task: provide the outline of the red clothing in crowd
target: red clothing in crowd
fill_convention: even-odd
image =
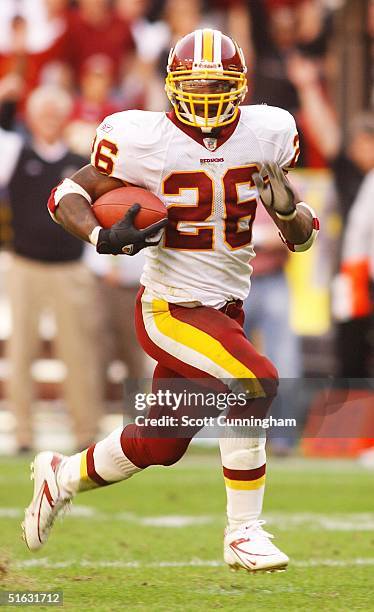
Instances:
[[[121,66],[121,60],[130,52],[134,49],[134,43],[128,23],[116,15],[113,11],[109,11],[106,19],[99,24],[95,26],[85,21],[79,11],[76,10],[71,12],[65,39],[65,58],[74,69],[77,80],[80,79],[84,65],[88,58],[94,55],[101,54],[106,56],[112,61],[115,73],[115,79],[119,77]]]
[[[121,110],[120,106],[109,100],[102,104],[89,102],[80,96],[75,102],[71,120],[81,120],[89,123],[93,123],[96,125],[102,121],[105,117]]]
[[[238,6],[244,5],[244,0],[210,0],[209,5],[210,9],[226,9],[234,6]]]
[[[61,60],[64,52],[64,40],[62,35],[47,49],[41,52],[35,53],[28,52],[25,48],[24,52],[0,54],[0,79],[10,73],[15,73],[24,79],[25,85],[23,100],[25,100],[30,92],[39,84],[40,76],[42,69],[49,63]]]
[[[302,4],[302,0],[265,0],[267,9],[270,11],[270,10],[277,9],[283,7],[296,7],[301,4]]]

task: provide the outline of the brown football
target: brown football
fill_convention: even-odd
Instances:
[[[154,194],[140,187],[129,186],[123,187],[107,192],[95,201],[92,208],[94,214],[102,227],[108,229],[115,223],[122,219],[131,206],[136,203],[140,204],[141,208],[135,218],[134,224],[137,229],[142,229],[159,221],[167,217],[167,210],[163,202]]]

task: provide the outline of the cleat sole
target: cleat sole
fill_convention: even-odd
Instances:
[[[274,573],[278,573],[285,572],[288,566],[287,564],[277,567],[272,568],[252,569],[247,568],[239,564],[232,564],[234,565],[229,565],[230,571],[235,572],[242,570],[246,571],[249,574],[269,573],[269,574]]]
[[[25,528],[25,524],[23,521],[21,524],[22,535],[22,539],[25,544],[30,551],[31,549],[29,547],[26,537]]]

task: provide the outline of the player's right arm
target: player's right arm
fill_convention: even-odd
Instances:
[[[123,177],[119,163],[106,155],[98,156],[97,145],[93,152],[93,163],[84,167],[74,174],[70,179],[66,179],[52,191],[48,204],[49,211],[53,218],[68,231],[79,238],[95,245],[97,252],[108,254],[125,254],[133,255],[145,247],[157,245],[160,240],[159,231],[168,223],[165,219],[147,228],[139,230],[134,227],[134,219],[140,208],[139,204],[135,203],[121,220],[108,229],[104,229],[99,225],[92,211],[91,206],[99,197],[111,190],[123,187],[127,177]],[[96,140],[107,144],[106,140],[102,141],[101,126],[99,126]]]
[[[134,203],[123,218],[109,229],[102,228],[98,223],[91,209],[91,203],[110,190],[123,186],[123,182],[118,179],[106,176],[97,171],[93,166],[87,165],[76,173],[69,179],[65,179],[58,187],[53,190],[48,203],[49,210],[55,220],[59,223],[70,233],[94,245],[99,254],[123,254],[134,255],[146,246],[156,246],[161,238],[155,235],[164,227],[167,221],[162,220],[151,227],[139,230],[134,227],[134,219],[140,208],[139,204]]]
[[[123,182],[118,179],[106,176],[97,171],[91,164],[85,166],[74,174],[71,178],[65,181],[52,192],[48,205],[50,212],[57,222],[63,226],[68,232],[85,241],[90,242],[90,237],[94,229],[98,226],[98,222],[91,209],[91,203],[107,192],[123,186]],[[88,198],[83,195],[83,191],[87,193]],[[63,195],[65,189],[67,193]],[[59,188],[63,185],[62,189]]]

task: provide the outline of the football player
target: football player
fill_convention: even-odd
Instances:
[[[299,152],[298,137],[293,117],[285,110],[264,105],[240,106],[247,92],[246,67],[242,51],[233,39],[216,30],[205,29],[193,32],[179,40],[169,56],[165,89],[174,110],[167,113],[132,110],[108,116],[97,129],[91,163],[63,182],[53,191],[48,204],[51,213],[68,231],[93,244],[99,253],[134,254],[146,247],[146,260],[135,312],[138,339],[145,351],[158,362],[154,374],[154,390],[161,388],[163,379],[226,381],[228,388],[237,389],[241,383],[249,405],[256,402],[266,411],[276,393],[277,373],[271,362],[256,351],[244,334],[242,304],[249,291],[253,252],[251,232],[257,205],[264,205],[280,231],[283,239],[292,251],[304,251],[312,245],[318,229],[318,222],[312,209],[298,198],[287,178],[287,170],[295,165]],[[81,453],[68,457],[50,451],[38,454],[33,463],[34,495],[25,515],[24,538],[30,550],[38,550],[46,541],[56,516],[78,492],[124,480],[152,465],[170,465],[181,459],[191,438],[173,436],[158,438],[142,427],[130,424],[113,432],[106,438]],[[273,544],[271,535],[264,530],[261,516],[265,482],[265,439],[261,436],[242,437],[232,432],[219,440],[227,497],[227,526],[224,539],[224,558],[229,566],[250,571],[285,569],[289,558]],[[168,219],[142,230],[135,229],[133,221],[140,207],[135,203],[122,220],[109,229],[99,227],[90,205],[104,193],[128,183],[138,185],[158,195],[168,208]],[[160,416],[162,409],[157,407],[150,412]]]

